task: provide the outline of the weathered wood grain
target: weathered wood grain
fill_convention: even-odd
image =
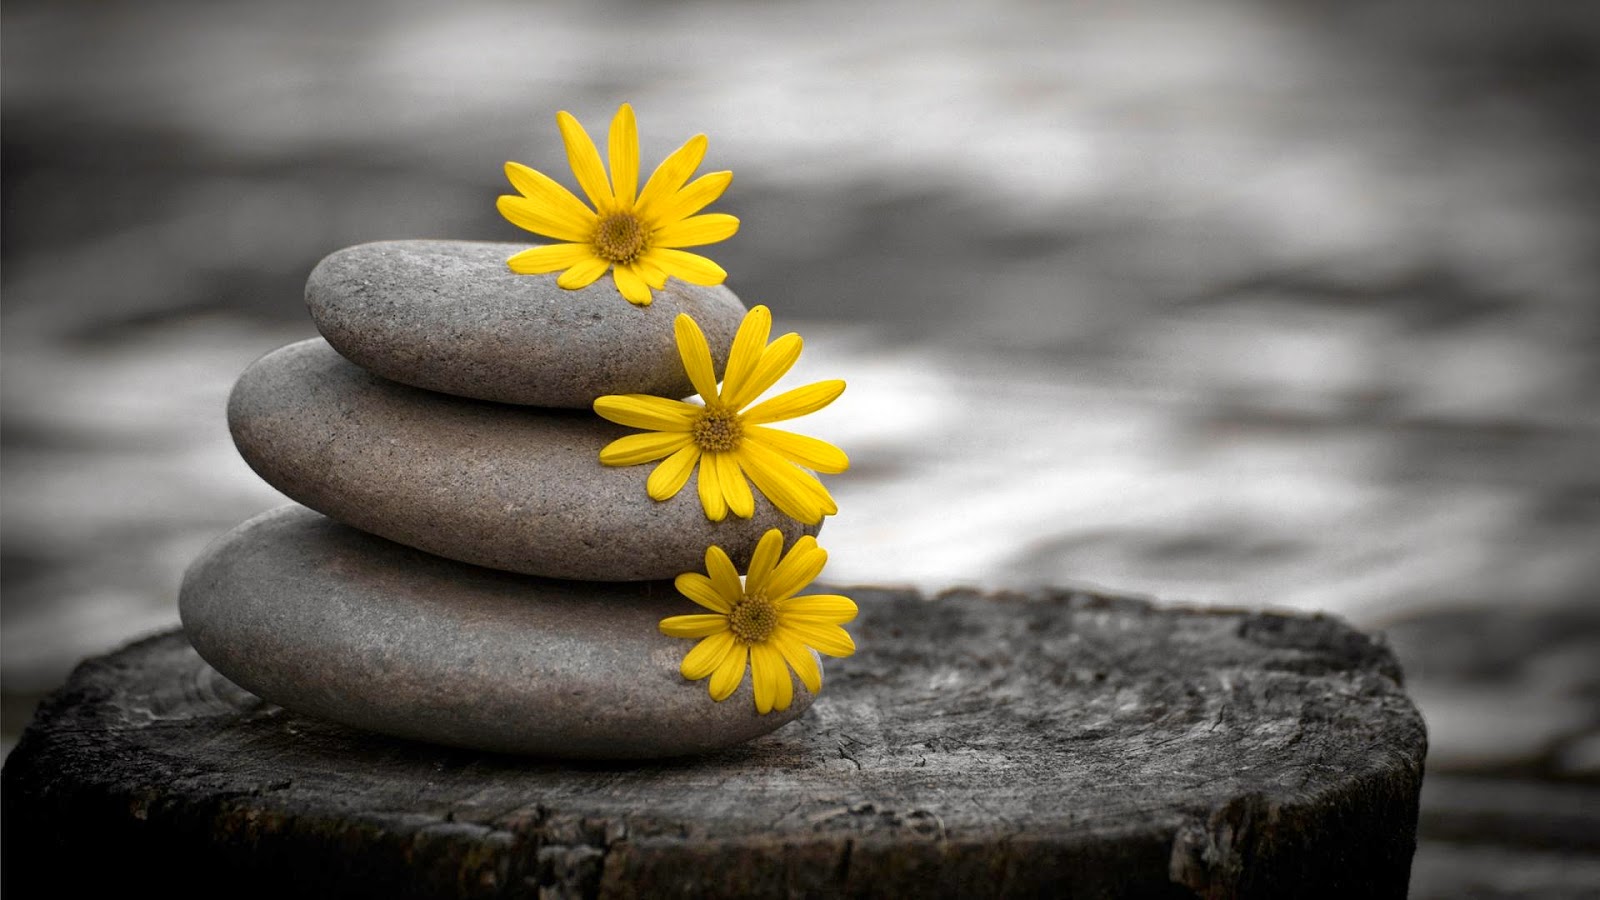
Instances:
[[[923,598],[907,592],[858,590],[860,655],[830,664],[827,689],[806,717],[745,747],[699,758],[644,765],[573,764],[479,755],[363,735],[270,707],[220,678],[173,632],[87,662],[42,710],[3,770],[7,887],[44,877],[70,885],[202,889],[230,895],[291,891],[374,896],[741,896],[1404,897],[1413,848],[1426,735],[1388,649],[1332,619],[1155,608],[1143,602],[1073,593]]]

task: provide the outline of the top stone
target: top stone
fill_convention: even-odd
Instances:
[[[505,260],[528,244],[417,240],[363,244],[337,251],[320,262],[308,279],[305,299],[318,330],[341,355],[373,373],[412,386],[476,399],[548,407],[589,408],[595,398],[609,394],[643,393],[678,398],[694,393],[676,349],[672,325],[678,313],[688,313],[705,332],[720,370],[746,308],[726,286],[695,286],[671,279],[646,308],[622,299],[609,276],[575,292],[558,287],[555,275],[518,275],[509,270]]]

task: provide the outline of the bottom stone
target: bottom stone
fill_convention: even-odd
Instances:
[[[705,683],[683,680],[677,666],[694,642],[662,636],[656,625],[664,617],[699,610],[668,583],[565,582],[510,574],[441,559],[344,526],[302,507],[290,506],[256,517],[217,541],[190,567],[181,590],[180,609],[185,631],[197,652],[223,675],[262,698],[288,709],[381,733],[479,750],[588,759],[667,757],[733,746],[776,729],[803,713],[813,699],[795,679],[793,705],[786,711],[757,715],[748,677],[733,696],[720,703],[710,700]]]

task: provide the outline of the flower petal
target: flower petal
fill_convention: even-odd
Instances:
[[[742,320],[732,344],[724,376],[720,397],[726,403],[736,394],[754,371],[761,358],[766,345],[771,325],[771,311],[763,305],[757,305],[749,310]],[[740,408],[729,403],[735,409]]]
[[[739,219],[729,214],[713,213],[688,218],[661,227],[652,235],[651,246],[663,248],[673,248],[699,246],[723,241],[734,235],[739,227]]]
[[[714,452],[707,452],[702,455],[696,479],[698,492],[705,515],[710,521],[721,522],[726,518],[729,510],[721,485],[717,459],[721,454]]]
[[[651,303],[652,297],[650,289],[644,278],[630,265],[617,265],[613,271],[613,277],[620,294],[632,304],[640,306],[647,306]]]
[[[771,454],[752,442],[744,442],[737,452],[741,468],[750,478],[756,488],[784,514],[806,524],[819,524],[823,518],[822,505],[813,500],[810,495],[792,476],[798,469],[775,458],[762,458],[759,453]]]
[[[783,545],[783,535],[779,529],[774,528],[768,530],[762,537],[753,553],[745,581],[746,591],[752,595],[762,593],[769,576],[779,560]]]
[[[733,453],[719,453],[713,455],[716,462],[716,476],[728,508],[735,516],[748,519],[753,515],[754,509],[753,495]]]
[[[854,620],[858,614],[858,607],[850,598],[840,595],[817,594],[790,598],[780,604],[780,610],[784,619],[796,616],[817,620],[826,620],[833,624],[841,624]]]
[[[639,147],[635,114],[630,104],[624,102],[619,108],[610,126],[608,153],[613,193],[618,205],[623,208],[631,207],[635,198],[638,185]]]
[[[557,284],[564,289],[571,290],[581,289],[591,284],[603,274],[610,265],[608,261],[595,257],[591,257],[574,265],[557,278]]]
[[[542,274],[566,269],[596,256],[590,245],[582,243],[563,243],[535,247],[520,252],[508,258],[507,264],[514,273],[527,275]]]
[[[770,644],[776,648],[790,668],[799,676],[802,683],[811,694],[815,695],[820,692],[822,685],[822,672],[817,660],[806,645],[799,639],[780,627],[769,640]]]
[[[849,464],[848,456],[834,445],[818,439],[781,430],[751,425],[744,428],[745,439],[757,441],[789,461],[824,474],[835,474],[847,471]]]
[[[827,552],[818,546],[814,537],[808,535],[799,538],[775,569],[765,585],[764,595],[773,603],[780,603],[796,594],[818,576],[826,564],[828,556]]]
[[[752,462],[764,470],[767,477],[777,480],[802,498],[802,505],[808,508],[814,508],[822,515],[835,515],[839,509],[828,491],[814,475],[788,462],[758,442],[746,441],[740,447],[741,463]],[[747,464],[746,471],[755,474]]]
[[[724,402],[734,409],[741,409],[766,391],[791,369],[797,360],[802,348],[802,340],[798,334],[788,333],[771,342],[761,353],[757,364],[747,377],[742,379],[736,390],[730,390],[724,385]]]
[[[671,154],[656,168],[640,193],[634,209],[640,218],[648,222],[657,220],[659,206],[678,192],[703,160],[709,142],[703,133],[692,137],[682,146]]]
[[[691,442],[668,457],[655,468],[647,480],[647,493],[653,500],[664,501],[676,496],[686,483],[700,455],[700,449]]]
[[[688,434],[702,407],[679,400],[643,394],[603,395],[594,401],[593,408],[598,415],[612,422],[631,427]]]
[[[829,380],[799,387],[773,397],[745,411],[741,416],[743,423],[756,425],[799,417],[824,408],[836,399],[847,386],[843,380]]]
[[[658,627],[663,634],[679,638],[703,638],[721,632],[728,631],[728,619],[725,615],[711,614],[694,614],[669,617],[661,620]]]
[[[853,640],[845,630],[836,625],[826,625],[786,619],[783,627],[807,645],[826,655],[837,657],[844,657],[852,655],[856,648]]]
[[[645,258],[665,271],[670,275],[688,283],[705,286],[721,284],[726,280],[726,271],[714,262],[702,256],[677,249],[656,247],[646,252]]]
[[[728,598],[731,603],[744,596],[744,588],[741,582],[736,568],[727,553],[720,546],[712,545],[706,551],[705,558],[707,573],[713,584],[722,595]]]
[[[743,678],[749,656],[748,647],[736,641],[731,651],[724,658],[712,675],[709,684],[709,693],[713,700],[720,702],[732,694],[738,687]]]
[[[684,368],[697,392],[708,401],[717,397],[717,384],[712,357],[706,338],[700,328],[689,315],[681,313],[674,319],[674,331],[677,345]]]
[[[660,203],[654,205],[654,220],[662,226],[690,217],[720,197],[732,181],[733,173],[729,171],[720,171],[703,175]]]
[[[735,598],[742,597],[742,593],[726,596],[719,591],[712,579],[702,573],[689,572],[678,575],[674,581],[675,588],[686,597],[701,606],[724,615],[731,612]]]
[[[598,216],[569,190],[545,174],[520,163],[506,162],[505,173],[515,190],[538,206],[543,207],[549,215],[587,233],[592,233]]]
[[[659,290],[664,288],[668,276],[662,269],[640,256],[634,263],[634,267],[652,290]]]
[[[610,466],[631,466],[651,462],[671,455],[692,442],[691,435],[684,433],[662,432],[647,432],[628,435],[613,441],[600,451],[599,459],[602,464]]]
[[[570,165],[579,184],[597,211],[604,215],[615,206],[615,199],[607,179],[605,169],[595,145],[577,119],[565,110],[557,112],[557,119]]]
[[[501,195],[497,200],[496,207],[503,217],[518,227],[532,232],[566,241],[586,243],[593,239],[595,227],[594,215],[585,210],[588,220],[582,220],[559,213],[554,207],[542,202],[515,195]]]
[[[680,618],[709,618],[722,619],[723,630],[706,637],[687,653],[680,664],[680,673],[688,680],[699,680],[712,674],[730,653],[735,650],[736,642],[732,633],[726,629],[726,618],[718,616],[677,617]],[[672,619],[662,621],[663,632]]]
[[[763,643],[750,646],[751,674],[757,712],[764,715],[774,710],[786,710],[792,702],[792,681],[781,656],[775,648]]]

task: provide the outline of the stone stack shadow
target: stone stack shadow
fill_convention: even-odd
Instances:
[[[707,333],[719,370],[745,310],[731,290],[670,282],[646,308],[630,305],[606,279],[580,291],[561,290],[552,276],[514,276],[503,262],[522,245],[444,241],[406,241],[356,246],[333,254],[311,272],[305,299],[323,337],[283,347],[251,365],[234,387],[227,414],[236,446],[256,473],[298,503],[258,516],[218,540],[188,569],[179,601],[185,631],[198,653],[224,676],[287,710],[391,735],[489,751],[581,758],[646,758],[701,752],[749,740],[800,716],[813,699],[796,678],[790,709],[758,716],[747,683],[721,704],[677,671],[690,642],[659,634],[659,619],[698,610],[669,583],[679,573],[703,570],[706,547],[720,545],[743,567],[763,532],[778,527],[788,541],[813,532],[760,498],[752,518],[709,522],[692,487],[661,503],[645,493],[650,466],[608,468],[597,461],[601,447],[630,431],[592,413],[595,397],[640,392],[677,398],[693,393],[676,351],[672,321],[685,312]]]

